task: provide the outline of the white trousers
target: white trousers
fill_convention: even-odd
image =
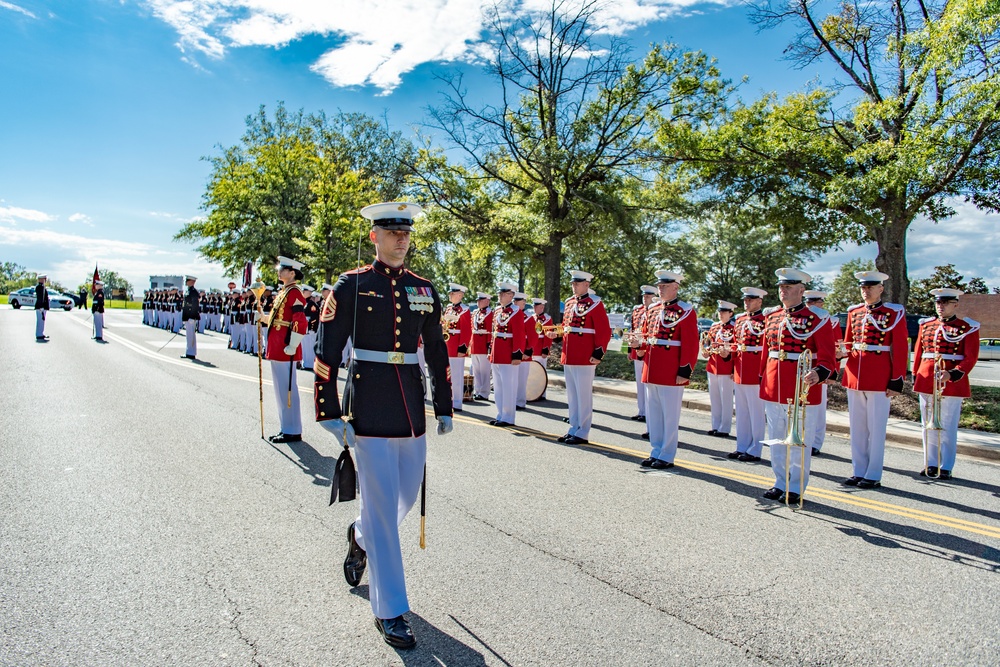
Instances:
[[[367,552],[369,583],[369,597],[374,616],[384,619],[395,618],[409,610],[400,544],[399,527],[417,499],[426,460],[426,435],[413,438],[381,438],[358,436],[355,450],[360,491],[360,514],[355,524],[355,538],[358,545]]]
[[[492,368],[494,387],[494,399],[497,411],[497,420],[511,424],[515,423],[515,411],[519,366],[514,366],[510,364],[492,364]]]
[[[848,389],[847,394],[849,415],[853,476],[879,482],[882,475],[884,456],[886,431],[890,408],[890,400],[885,391],[858,391]]]
[[[472,373],[474,377],[474,395],[488,398],[490,394],[491,378],[491,364],[487,355],[483,354],[476,354],[471,356],[472,362]]]
[[[223,320],[223,326],[222,331],[226,333],[230,333],[231,319],[231,315],[224,315]]]
[[[637,395],[638,415],[646,417],[646,387],[642,380],[643,364],[643,360],[634,360],[634,367]]]
[[[44,336],[44,332],[46,315],[46,311],[41,309],[35,311],[36,317],[36,338],[40,338]]]
[[[564,366],[564,376],[566,387],[570,426],[567,434],[588,440],[592,424],[593,412],[593,383],[597,366],[590,364],[586,365],[570,365]]]
[[[827,406],[828,386],[824,383],[821,388],[822,392],[822,398],[820,404],[806,406],[805,437],[805,441],[807,445],[821,451],[825,439],[827,415]]]
[[[301,342],[302,358],[301,362],[302,368],[307,370],[314,368],[315,356],[315,347],[317,332],[308,332],[303,338]]]
[[[781,444],[770,444],[771,467],[775,477],[775,487],[783,491],[803,494],[808,485],[811,461],[811,447],[788,446]],[[782,440],[786,437],[787,423],[787,406],[776,402],[764,401],[769,440]],[[789,477],[786,489],[786,469]]]
[[[522,363],[517,366],[518,372],[516,398],[516,407],[526,407],[526,385],[531,363],[530,361],[522,361]]]
[[[198,321],[198,333],[204,334],[204,330],[206,326],[208,315],[207,313],[200,313]]]
[[[186,355],[195,356],[197,352],[196,334],[199,326],[199,320],[191,319],[184,322],[186,337]]]
[[[94,327],[94,337],[97,339],[103,339],[104,319],[104,313],[93,313]]]
[[[301,435],[302,427],[298,387],[296,381],[296,375],[295,362],[270,360],[272,376],[280,422],[280,432],[289,435]],[[289,387],[291,387],[291,404],[289,407]]]
[[[765,416],[764,403],[759,394],[759,385],[739,384],[734,384],[737,451],[754,456],[760,457],[762,452],[762,442],[765,436]]]
[[[927,465],[950,471],[954,469],[957,452],[957,431],[960,418],[962,404],[964,399],[960,397],[942,396],[941,401],[941,419],[942,431],[929,430],[925,427],[923,431],[923,441],[926,460]],[[922,423],[926,424],[930,418],[931,394],[918,393]],[[938,460],[940,443],[940,465]]]
[[[683,393],[683,386],[669,386],[646,383],[647,397],[647,419],[646,424],[649,435],[651,451],[650,457],[670,463],[674,462],[679,440],[679,424]]]
[[[464,389],[464,379],[465,357],[455,357],[449,359],[453,404],[453,409],[462,409]]]
[[[726,375],[707,373],[710,398],[711,418],[711,428],[725,434],[729,434],[732,428],[734,395],[734,383],[732,375]]]
[[[173,312],[172,315],[172,329],[173,333],[179,333],[182,326],[182,312]]]

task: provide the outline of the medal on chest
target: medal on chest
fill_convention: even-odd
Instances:
[[[422,313],[430,313],[433,308],[433,296],[430,287],[405,287],[410,310]]]

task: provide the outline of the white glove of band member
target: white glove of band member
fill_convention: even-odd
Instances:
[[[295,354],[296,350],[304,337],[305,335],[294,332],[290,333],[290,342],[284,349],[285,355],[292,356]]]
[[[438,435],[445,435],[453,431],[453,424],[452,417],[448,416],[440,416],[436,418],[438,423],[436,431]]]
[[[260,322],[263,318],[263,313],[259,311],[255,311],[254,314],[254,323]]]
[[[338,442],[343,446],[354,446],[356,443],[355,433],[352,425],[342,418],[338,419],[327,420],[319,422],[320,426],[334,435]]]

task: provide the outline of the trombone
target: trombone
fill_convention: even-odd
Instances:
[[[942,454],[941,449],[943,428],[941,418],[941,407],[943,394],[947,381],[944,359],[939,355],[935,356],[933,382],[933,389],[928,417],[924,424],[925,431],[935,431],[937,438],[937,464],[934,468],[934,475],[930,471],[928,445],[925,441],[924,451],[926,476],[930,478],[940,478],[941,472]]]
[[[781,444],[786,445],[785,476],[785,504],[794,509],[802,509],[805,481],[805,457],[806,453],[805,430],[805,422],[809,388],[805,383],[805,378],[812,370],[812,352],[806,349],[801,352],[797,362],[794,396],[788,400],[788,424],[785,437]],[[799,499],[797,505],[792,507],[788,497],[789,492],[791,455],[792,447],[797,447],[801,449],[800,462]]]

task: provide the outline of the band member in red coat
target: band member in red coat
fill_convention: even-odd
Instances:
[[[822,385],[822,396],[819,404],[808,406],[806,410],[806,444],[811,447],[812,456],[820,455],[825,438],[827,415],[828,385],[836,381],[836,370]],[[827,292],[807,289],[804,293],[805,304],[815,311],[827,317],[836,348],[843,338],[838,318],[831,316],[824,308]]]
[[[535,298],[532,300],[534,316],[525,324],[534,328],[536,335],[532,342],[532,360],[541,364],[543,368],[547,368],[551,339],[545,335],[545,328],[554,326],[553,318],[544,311],[548,300]],[[545,392],[536,400],[541,401],[546,399]]]
[[[808,349],[812,354],[811,370],[803,378],[803,385],[809,388],[807,402],[813,404],[818,403],[822,397],[821,383],[831,375],[835,367],[834,344],[827,317],[809,308],[803,301],[805,285],[812,277],[808,274],[795,268],[781,268],[775,272],[779,279],[779,299],[783,305],[766,316],[763,343],[760,394],[765,403],[765,412],[768,429],[771,463],[776,485],[764,493],[765,498],[778,500],[785,499],[789,504],[798,503],[808,484],[812,448],[791,446],[789,469],[789,488],[785,488],[787,445],[782,443],[787,434],[789,401],[794,400],[799,359],[802,352]]]
[[[735,404],[737,449],[729,454],[728,458],[748,462],[760,462],[765,432],[765,418],[764,405],[759,393],[762,342],[764,330],[763,297],[768,294],[765,290],[753,287],[742,287],[744,311],[736,320],[734,330],[736,350],[734,354],[733,373]]]
[[[523,312],[525,322],[524,326],[525,342],[524,353],[522,357],[522,362],[518,367],[518,376],[516,398],[515,402],[516,410],[526,410],[526,395],[528,375],[533,357],[534,346],[539,335],[536,330],[533,312],[529,313],[526,307],[527,296],[523,293],[515,292],[513,302],[514,306]]]
[[[706,369],[710,396],[711,420],[711,428],[706,434],[719,437],[729,437],[732,425],[734,394],[734,385],[733,381],[735,328],[732,319],[736,306],[730,302],[719,299],[718,304],[719,321],[710,327],[702,341],[702,353],[707,359]]]
[[[488,400],[492,382],[492,371],[488,356],[492,335],[493,312],[490,306],[491,295],[478,291],[477,298],[477,308],[472,313],[472,341],[471,345],[472,365],[472,372],[474,380],[474,400]]]
[[[583,271],[570,271],[573,294],[564,304],[563,327],[563,345],[561,357],[566,385],[570,427],[567,434],[559,437],[558,441],[573,444],[587,443],[593,416],[593,382],[597,365],[603,357],[611,338],[611,330],[608,315],[600,298],[588,293],[593,275]],[[559,334],[551,330],[546,336],[554,340]]]
[[[442,315],[442,324],[447,327],[448,337],[447,341],[452,389],[453,410],[461,413],[464,390],[465,361],[469,354],[472,338],[472,311],[461,302],[468,291],[467,287],[454,283],[449,284],[449,296],[450,304],[444,308]]]
[[[633,361],[635,375],[638,411],[631,419],[635,421],[646,422],[646,389],[642,380],[643,360],[638,354],[639,345],[630,346],[628,356]],[[633,308],[630,320],[630,330],[634,335],[639,334],[643,331],[648,308],[652,305],[658,294],[657,288],[651,285],[641,285],[642,303]]]
[[[969,318],[961,318],[956,315],[962,291],[950,288],[938,288],[930,291],[935,297],[936,317],[921,320],[913,361],[914,390],[918,395],[924,429],[923,438],[926,464],[920,474],[943,479],[951,479],[956,457],[958,424],[963,400],[971,395],[969,374],[977,362],[980,348],[979,323]],[[932,398],[934,391],[935,366],[939,359],[944,365],[940,377],[944,382],[940,400],[940,429],[933,429]]]
[[[842,384],[847,390],[853,474],[843,484],[868,489],[881,486],[886,430],[890,409],[890,396],[901,394],[908,363],[908,343],[905,310],[901,305],[882,302],[883,282],[890,276],[876,271],[864,271],[853,274],[858,279],[863,302],[849,308],[844,340],[848,353]]]
[[[305,311],[306,297],[297,283],[303,276],[303,263],[284,257],[278,257],[277,272],[283,287],[277,296],[268,321],[268,337],[265,356],[270,362],[273,383],[280,419],[280,432],[268,439],[274,443],[300,442],[302,431],[298,388],[295,377],[296,363],[302,359],[300,344],[306,334],[308,325]]]
[[[525,351],[524,313],[512,303],[516,286],[510,283],[499,283],[498,288],[498,305],[492,314],[492,338],[489,357],[492,367],[494,386],[494,398],[497,410],[497,417],[488,423],[498,426],[512,426],[515,422],[518,369]]]
[[[688,385],[697,360],[699,338],[697,324],[697,315],[691,305],[678,299],[677,294],[682,276],[671,271],[661,270],[655,272],[660,301],[648,307],[643,330],[643,344],[637,353],[644,361],[642,380],[647,390],[647,426],[651,450],[650,456],[640,463],[641,467],[664,469],[673,467],[679,438],[679,424],[684,385]]]

